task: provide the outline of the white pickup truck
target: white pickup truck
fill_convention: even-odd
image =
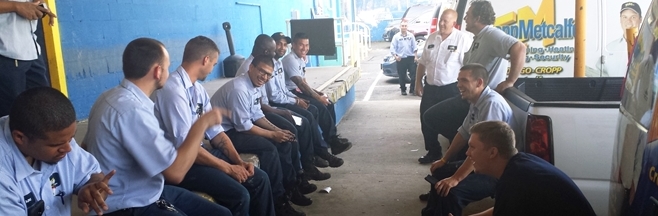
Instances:
[[[517,147],[519,151],[532,153],[548,161],[567,174],[578,186],[587,198],[598,215],[620,215],[622,200],[616,198],[623,197],[624,191],[619,183],[615,183],[612,173],[613,150],[615,145],[615,135],[620,103],[620,93],[624,79],[617,77],[614,78],[520,78],[517,82],[517,88],[511,88],[505,91],[503,95],[508,101],[514,112],[514,128],[517,135]]]

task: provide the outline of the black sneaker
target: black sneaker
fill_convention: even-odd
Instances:
[[[282,202],[275,204],[275,208],[276,216],[306,216],[306,214],[304,212],[295,210],[292,206],[288,201],[284,201],[286,202]]]
[[[332,174],[328,173],[323,173],[314,166],[307,166],[306,168],[305,166],[304,175],[305,175],[307,179],[319,181],[326,180],[330,178]]]
[[[351,149],[352,145],[352,143],[350,142],[342,142],[338,139],[332,139],[332,140],[330,143],[331,150],[332,154],[337,155]]]
[[[442,158],[442,154],[441,153],[437,154],[429,152],[424,156],[420,157],[418,160],[420,164],[428,164],[433,163],[433,162],[441,159]]]
[[[290,202],[291,202],[296,205],[301,206],[308,206],[312,204],[313,203],[312,199],[309,198],[305,196],[301,193],[297,187],[294,187],[290,192]]]
[[[401,90],[401,95],[406,96],[407,94],[406,90]]]
[[[419,199],[422,201],[427,201],[429,198],[430,194],[429,194],[430,192],[427,193],[419,195]]]
[[[309,194],[316,191],[317,190],[317,186],[314,184],[309,183],[305,178],[302,178],[300,183],[298,186],[299,191],[303,194]]]
[[[333,155],[328,152],[327,152],[320,155],[321,159],[326,160],[329,166],[333,168],[339,167],[343,165],[344,164],[344,160]]]
[[[330,167],[328,166],[330,165],[328,161],[316,155],[315,157],[314,155],[314,160],[313,164],[317,167],[322,168]]]

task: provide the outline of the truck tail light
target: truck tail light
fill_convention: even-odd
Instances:
[[[429,34],[434,33],[436,31],[437,31],[438,18],[434,17],[436,18],[432,18]]]
[[[554,164],[553,144],[552,133],[552,125],[550,117],[546,116],[538,115],[529,115],[527,120],[526,137],[527,138],[525,146],[526,152],[530,153],[539,157],[543,159],[552,164]]]

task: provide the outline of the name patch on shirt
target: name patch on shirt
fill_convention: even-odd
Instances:
[[[430,44],[430,46],[429,44],[427,48],[430,49],[431,49],[435,47],[434,44]]]
[[[448,45],[447,49],[451,52],[455,52],[457,48],[457,46],[455,45]]]
[[[477,49],[478,49],[479,45],[479,43],[477,42],[473,42],[470,50],[468,51],[473,51]]]
[[[36,197],[31,191],[29,194],[28,192],[28,194],[24,196],[24,200],[26,204],[26,205],[28,208],[35,204],[37,202]]]
[[[259,98],[257,98],[256,100],[255,98],[253,105],[258,105],[259,103]]]

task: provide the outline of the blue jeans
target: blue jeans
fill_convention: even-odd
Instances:
[[[232,215],[228,209],[215,203],[213,203],[191,192],[181,188],[173,186],[165,185],[160,199],[154,203],[143,207],[137,207],[115,211],[104,215],[113,216],[128,216],[149,215],[166,216],[207,215],[230,216]]]
[[[241,184],[227,174],[218,169],[203,165],[193,164],[183,180],[178,186],[192,191],[196,191],[206,193],[212,197],[217,203],[230,209],[234,216],[274,216],[275,214],[270,182],[266,173],[258,168],[254,168],[254,175],[248,178],[245,182]],[[218,158],[231,163],[230,159],[219,149],[213,149],[209,152]]]

